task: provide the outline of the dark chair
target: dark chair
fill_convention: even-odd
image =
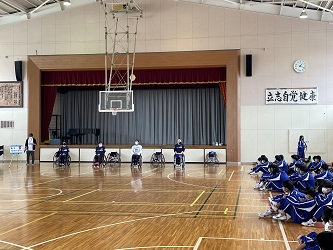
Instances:
[[[96,143],[99,142],[99,138],[101,130],[99,129],[93,129],[93,134],[95,135],[96,139]]]
[[[74,142],[74,137],[76,138],[78,133],[78,129],[74,128],[70,128],[67,134],[70,136],[70,144],[77,144],[77,140],[75,141]]]

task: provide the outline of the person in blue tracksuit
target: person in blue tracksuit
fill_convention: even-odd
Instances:
[[[313,160],[308,166],[309,171],[312,171],[317,173],[318,172],[319,172],[320,167],[324,164],[325,164],[327,163],[320,158],[322,157],[318,155],[313,157]]]
[[[258,188],[262,191],[267,190],[274,190],[276,191],[283,192],[282,185],[283,182],[290,179],[289,178],[288,176],[284,171],[280,171],[279,167],[276,165],[272,163],[269,164],[268,168],[269,174],[264,174],[261,178],[259,182],[259,183],[254,186],[255,189]]]
[[[290,180],[292,180],[294,183],[295,187],[296,187],[301,190],[304,190],[309,187],[314,187],[315,185],[315,181],[313,175],[309,172],[308,171],[308,167],[303,164],[297,164],[295,165],[296,169],[296,173],[293,174],[289,176]]]
[[[303,199],[307,198],[305,194],[298,191],[298,189],[294,187],[293,183],[289,180],[283,182],[283,194],[276,195],[275,197],[271,198],[269,196],[270,207],[266,210],[263,212],[257,215],[261,218],[273,217],[271,216],[279,210],[282,210],[287,207],[288,203],[286,199],[289,196],[293,197],[295,201],[301,201],[301,197]]]
[[[332,173],[328,170],[328,165],[326,164],[322,164],[319,170],[320,171],[316,176],[315,174],[314,178],[317,182],[317,180],[325,179],[331,181],[332,181],[333,177]]]
[[[297,155],[299,155],[301,159],[305,159],[305,152],[307,149],[307,145],[305,141],[304,142],[304,137],[302,134],[299,138],[297,149]]]
[[[291,155],[292,162],[288,165],[288,170],[287,174],[290,175],[294,173],[296,173],[296,169],[295,165],[298,164],[303,164],[303,161],[301,160],[299,155]]]
[[[282,155],[276,155],[275,157],[275,161],[273,163],[279,167],[280,171],[283,171],[287,173],[288,169],[288,166],[281,156]]]
[[[305,194],[305,198],[299,197],[290,196],[286,196],[284,208],[279,210],[279,214],[275,216],[273,216],[273,219],[282,220],[287,220],[291,218],[293,221],[297,223],[301,223],[307,221],[311,218],[312,218],[314,211],[315,206],[316,208],[315,193],[314,188],[307,188],[306,190],[302,190],[302,193]]]
[[[265,155],[261,155],[261,157],[257,159],[259,160],[257,161],[259,161],[255,167],[250,170],[252,171],[248,173],[251,175],[255,175],[259,172],[261,171],[264,174],[269,174],[268,168],[269,164],[269,160],[268,159]]]
[[[322,216],[324,210],[328,208],[333,208],[333,195],[332,191],[333,187],[333,182],[326,180],[320,180],[318,190],[315,194],[316,196],[315,198],[317,206],[316,210],[314,213],[313,218],[312,218],[307,221],[302,223],[303,226],[314,226],[314,225],[318,219]]]

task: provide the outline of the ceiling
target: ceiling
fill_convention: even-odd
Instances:
[[[333,1],[295,0],[169,0],[167,1],[182,2],[212,6],[216,6],[247,11],[291,17],[299,17],[303,9],[305,9],[309,19],[325,22],[333,23]],[[29,19],[48,14],[59,12],[63,10],[81,6],[102,1],[102,0],[71,0],[72,5],[68,6],[63,5],[63,0],[0,0],[0,25]],[[103,0],[103,1],[123,3],[130,0]]]

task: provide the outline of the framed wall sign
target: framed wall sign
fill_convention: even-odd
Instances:
[[[21,81],[6,81],[8,82],[3,81],[1,82],[0,83],[0,108],[6,108],[23,107],[23,82]]]
[[[316,87],[313,87],[309,88],[266,88],[266,105],[277,104],[293,104],[291,105],[298,104],[318,104],[318,88]]]

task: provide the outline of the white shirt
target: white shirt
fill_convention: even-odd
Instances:
[[[131,149],[131,153],[136,155],[140,155],[142,152],[142,146],[140,145],[133,145]]]
[[[28,151],[33,151],[33,145],[34,145],[33,141],[33,137],[29,137],[28,140]]]

